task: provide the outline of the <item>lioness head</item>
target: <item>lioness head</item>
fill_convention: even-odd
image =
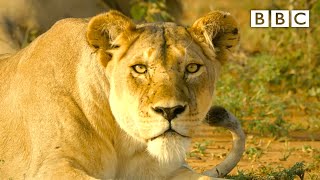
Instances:
[[[233,18],[227,13],[215,11],[199,19],[189,28],[179,26],[173,23],[153,23],[136,25],[128,18],[116,11],[112,11],[96,16],[90,20],[87,32],[88,43],[98,52],[100,64],[105,68],[106,76],[110,84],[109,101],[113,115],[121,128],[129,135],[142,142],[147,144],[150,154],[162,160],[167,161],[178,158],[182,159],[186,148],[198,124],[202,122],[211,105],[214,91],[215,82],[218,76],[220,66],[227,58],[229,51],[238,43],[239,37],[237,25]]]

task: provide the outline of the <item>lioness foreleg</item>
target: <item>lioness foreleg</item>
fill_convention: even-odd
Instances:
[[[68,179],[91,180],[95,180],[97,179],[91,176],[78,164],[74,162],[67,160],[60,160],[60,162],[48,162],[40,167],[35,174],[31,174],[26,178],[29,179]]]
[[[169,179],[172,180],[218,180],[222,178],[217,178],[208,176],[201,174],[199,174],[186,167],[182,167],[175,172],[175,176]]]

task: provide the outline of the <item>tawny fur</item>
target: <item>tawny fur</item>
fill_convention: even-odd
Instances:
[[[225,40],[228,47],[237,45],[238,37],[232,40],[224,38],[225,34],[229,37],[230,22],[225,28],[224,18],[214,18],[226,14],[218,11],[199,20],[189,29],[170,23],[162,23],[135,25],[126,17],[115,10],[92,18],[89,22],[81,19],[67,19],[59,21],[48,31],[39,37],[31,44],[14,55],[0,60],[0,179],[161,179],[201,179],[209,177],[193,172],[184,166],[185,152],[195,131],[195,127],[201,123],[209,109],[214,92],[214,86],[219,70],[221,62],[225,61],[226,56],[216,51],[225,48]],[[172,107],[182,105],[186,109],[170,122],[153,110],[154,107]],[[202,64],[197,73],[187,73],[185,69],[189,63]],[[144,64],[147,68],[147,74],[137,74],[132,67],[137,64]],[[203,30],[216,34],[207,36],[213,39],[205,38]],[[170,126],[175,132],[166,132]],[[232,29],[237,28],[234,22]]]

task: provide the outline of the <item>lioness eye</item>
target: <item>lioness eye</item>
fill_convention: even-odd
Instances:
[[[193,63],[192,63],[188,65],[187,65],[186,69],[188,73],[196,73],[198,70],[199,72],[199,70],[201,66],[201,65]]]
[[[147,72],[147,70],[146,66],[141,64],[137,64],[137,65],[132,66],[133,69],[136,73],[143,74]]]

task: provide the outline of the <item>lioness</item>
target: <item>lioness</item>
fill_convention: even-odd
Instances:
[[[194,179],[207,177],[193,172],[184,166],[185,152],[195,131],[195,127],[202,122],[210,108],[214,90],[214,85],[218,77],[220,65],[226,60],[229,52],[239,41],[238,29],[235,21],[228,13],[215,11],[199,19],[189,29],[172,23],[156,23],[135,25],[130,19],[115,10],[95,16],[89,21],[82,19],[67,19],[57,22],[52,28],[16,54],[0,60],[0,179],[134,179]]]

